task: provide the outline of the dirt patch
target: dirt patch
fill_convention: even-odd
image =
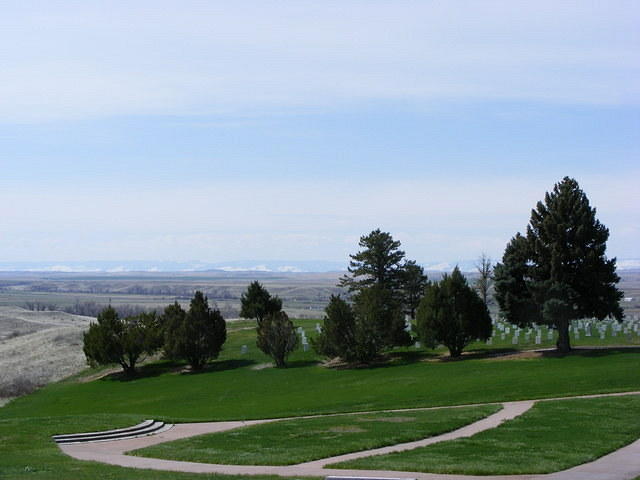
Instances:
[[[328,429],[329,432],[336,433],[361,433],[366,432],[366,430],[357,426],[336,426]]]
[[[527,359],[540,358],[544,355],[549,357],[549,352],[537,351],[524,351],[520,352],[491,357],[484,360],[497,361],[506,360],[523,359]]]
[[[263,363],[255,365],[250,368],[253,370],[262,370],[267,368],[271,368],[273,367],[273,363],[269,362],[265,363]]]
[[[415,421],[416,419],[415,417],[401,416],[392,416],[390,417],[381,417],[379,418],[375,417],[371,417],[359,418],[358,421],[373,421],[377,422],[396,423],[406,423]]]
[[[80,383],[86,383],[103,378],[119,372],[123,369],[120,367],[112,367],[96,372],[81,376],[76,380]]]

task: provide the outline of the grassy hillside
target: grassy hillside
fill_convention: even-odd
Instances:
[[[432,353],[410,348],[396,352],[394,359],[385,365],[351,370],[328,369],[318,366],[315,353],[298,351],[290,358],[290,369],[265,368],[270,360],[255,349],[255,335],[252,321],[230,324],[229,339],[221,356],[206,372],[196,374],[184,373],[182,365],[160,362],[147,365],[136,379],[126,380],[115,374],[91,381],[92,371],[49,386],[0,408],[0,478],[32,478],[43,479],[66,478],[90,479],[97,478],[208,478],[202,476],[167,474],[129,470],[92,463],[75,461],[61,454],[50,438],[51,434],[79,432],[135,424],[147,417],[173,421],[271,418],[297,415],[475,403],[596,393],[640,390],[640,350],[628,349],[577,352],[566,357],[544,356],[533,358],[478,358],[459,361],[440,361]],[[316,321],[295,321],[312,334]],[[249,345],[248,354],[240,354],[241,345]]]

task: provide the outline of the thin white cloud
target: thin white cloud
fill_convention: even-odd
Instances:
[[[640,100],[637,24],[640,17],[637,2],[524,2],[514,1],[438,2],[403,1],[370,2],[344,0],[339,2],[290,1],[190,2],[83,3],[48,2],[33,8],[19,5],[6,7],[0,20],[0,41],[7,46],[0,61],[0,118],[4,121],[34,121],[112,115],[241,113],[305,107],[331,107],[355,101],[398,99],[425,101],[448,99],[510,99],[568,103],[637,104]]]
[[[74,191],[24,191],[7,189],[0,191],[0,216],[3,220],[0,247],[5,260],[155,260],[180,260],[197,259],[207,262],[257,259],[283,260],[298,259],[341,260],[356,249],[358,237],[376,227],[392,232],[402,243],[409,256],[423,261],[444,260],[451,262],[474,257],[483,251],[498,259],[506,243],[517,231],[523,231],[535,204],[558,179],[540,178],[496,178],[491,183],[468,179],[451,179],[447,181],[419,181],[371,182],[355,189],[349,183],[325,180],[292,183],[282,182],[241,182],[209,186],[167,187],[157,191],[123,187],[115,191],[78,188]],[[609,255],[627,258],[638,258],[637,240],[640,236],[640,201],[635,174],[624,178],[609,176],[588,177],[578,180],[598,211],[598,218],[610,228]]]

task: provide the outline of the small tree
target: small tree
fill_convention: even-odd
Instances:
[[[616,258],[608,259],[605,254],[609,230],[598,221],[586,195],[580,188],[576,180],[566,177],[556,184],[551,192],[545,194],[544,202],[538,202],[531,215],[526,235],[516,234],[506,247],[502,262],[495,267],[495,295],[502,312],[509,321],[520,326],[527,326],[533,323],[543,323],[558,330],[558,350],[565,353],[570,350],[569,326],[571,320],[586,317],[594,317],[601,320],[609,316],[622,320],[623,312],[619,302],[623,295],[616,286],[620,279],[616,272]]]
[[[368,332],[370,338],[364,341],[376,347],[376,356],[384,349],[396,346],[408,346],[411,342],[411,337],[405,330],[405,324],[400,302],[394,297],[393,292],[377,285],[362,289],[354,298],[354,310],[357,322],[363,326],[356,330],[361,334]]]
[[[378,358],[384,349],[397,345],[408,345],[411,341],[411,337],[404,329],[402,314],[399,304],[393,300],[390,292],[378,286],[374,286],[361,290],[356,297],[353,308],[339,296],[332,296],[325,310],[324,326],[322,331],[316,338],[311,340],[315,350],[320,354],[329,357],[339,357],[347,363],[368,363]]]
[[[100,313],[97,318],[97,323],[92,323],[83,336],[83,350],[90,365],[106,365],[115,363],[119,364],[127,375],[133,375],[136,370],[136,365],[144,354],[153,354],[161,345],[161,338],[155,313],[145,313],[132,317],[120,319],[115,309],[109,306]]]
[[[486,306],[488,307],[490,303],[489,292],[493,283],[493,266],[490,258],[483,253],[476,264],[476,269],[480,277],[475,281],[475,287]]]
[[[428,278],[423,268],[414,261],[410,260],[405,262],[401,271],[401,290],[403,301],[404,313],[410,316],[411,320],[415,320],[415,313],[421,299],[424,294],[424,290],[428,283]]]
[[[417,330],[420,337],[425,343],[433,345],[442,344],[448,348],[451,357],[459,357],[464,349],[471,341],[488,339],[492,332],[492,325],[488,310],[486,306],[478,295],[467,283],[457,266],[451,275],[445,275],[441,281],[432,283],[427,287],[425,294],[417,310]]]
[[[166,308],[163,317],[163,323],[165,327],[165,349],[168,355],[173,358],[185,359],[193,370],[201,370],[209,360],[217,358],[226,339],[226,323],[219,310],[210,308],[207,299],[202,292],[197,291],[191,301],[189,311],[185,312],[177,303]]]
[[[311,343],[315,351],[319,354],[328,357],[339,357],[350,362],[354,357],[355,345],[356,341],[355,328],[355,318],[352,307],[338,295],[332,295],[326,308],[322,331],[315,337],[311,339]]]
[[[163,345],[165,356],[172,359],[180,359],[181,338],[180,331],[185,321],[186,312],[177,301],[165,308],[163,313],[160,317],[160,323],[162,328],[164,340]]]
[[[280,312],[282,308],[282,300],[276,296],[272,297],[268,291],[257,281],[253,281],[248,287],[246,291],[241,297],[241,306],[240,317],[250,319],[255,318],[259,326],[265,317],[273,313]]]
[[[280,368],[286,367],[286,359],[291,352],[295,350],[298,344],[298,340],[293,323],[289,319],[286,313],[281,311],[271,313],[262,319],[257,328],[257,347],[266,354],[273,358],[277,367]]]

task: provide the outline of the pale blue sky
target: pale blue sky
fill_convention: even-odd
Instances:
[[[0,261],[163,260],[341,260],[356,249],[358,236],[380,226],[401,239],[408,255],[425,263],[476,258],[483,250],[497,259],[511,236],[526,225],[531,207],[565,174],[577,178],[611,231],[610,254],[623,258],[640,258],[640,33],[640,6],[637,2],[411,1],[261,2],[5,2],[0,9]]]

